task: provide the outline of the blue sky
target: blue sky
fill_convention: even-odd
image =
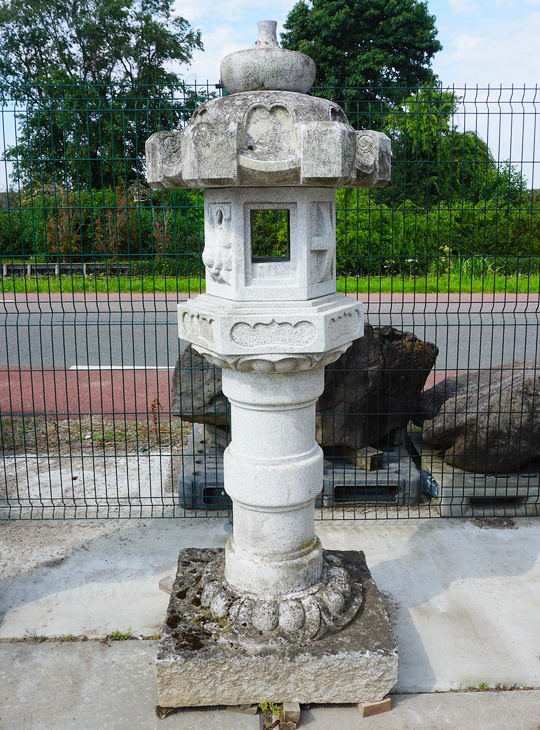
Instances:
[[[428,11],[436,16],[436,24],[443,49],[434,59],[434,69],[444,85],[510,85],[537,84],[540,67],[540,0],[428,0]],[[256,39],[256,21],[262,19],[277,19],[279,32],[288,13],[294,4],[294,0],[222,0],[176,0],[175,11],[184,17],[195,27],[201,29],[205,52],[197,53],[190,68],[183,70],[187,81],[214,80],[218,78],[220,61],[223,56],[233,51],[253,46]]]

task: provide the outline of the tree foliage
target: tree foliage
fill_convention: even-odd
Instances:
[[[442,47],[436,37],[435,18],[427,12],[427,3],[416,0],[310,0],[299,0],[288,15],[284,26],[287,31],[281,35],[283,47],[301,51],[312,57],[317,66],[316,86],[338,87],[413,87],[423,84],[433,77],[430,60]],[[392,88],[388,88],[381,94],[391,101],[396,96]]]
[[[404,102],[387,115],[383,129],[391,137],[393,154],[392,187],[380,192],[381,199],[396,205],[409,201],[422,208],[468,206],[491,200],[497,207],[504,205],[518,206],[522,203],[526,184],[520,173],[507,163],[498,164],[485,141],[473,130],[460,131],[457,122],[461,98],[451,91],[429,84],[409,96]]]
[[[17,146],[10,151],[10,157],[15,160],[15,177],[26,183],[37,179],[41,184],[52,180],[68,185],[75,183],[112,185],[118,176],[133,178],[141,165],[145,138],[164,123],[172,126],[182,122],[182,116],[197,100],[182,87],[178,74],[171,70],[171,64],[189,63],[194,50],[202,47],[199,31],[193,30],[185,19],[172,16],[173,0],[46,0],[1,0],[0,5],[0,79],[3,95],[23,104],[23,112],[19,119]],[[164,97],[171,99],[180,91],[181,101],[164,101]]]

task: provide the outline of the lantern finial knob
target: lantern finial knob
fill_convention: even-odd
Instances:
[[[272,20],[263,20],[257,22],[258,30],[258,39],[256,43],[256,48],[260,48],[262,46],[271,46],[279,48],[276,31],[277,27],[277,22]]]
[[[314,61],[305,54],[280,48],[276,33],[277,22],[272,20],[258,21],[258,39],[254,48],[230,54],[224,58],[221,64],[221,81],[230,94],[248,91],[290,91],[306,94],[312,86],[315,80],[316,69]]]

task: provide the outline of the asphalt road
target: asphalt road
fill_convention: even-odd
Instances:
[[[183,342],[178,340],[176,321],[176,304],[173,300],[107,301],[8,301],[0,302],[0,368],[64,369],[93,367],[108,368],[166,369],[174,366]],[[538,337],[540,318],[540,301],[501,301],[444,302],[428,301],[373,301],[366,307],[367,321],[374,326],[389,325],[412,332],[420,338],[436,343],[440,351],[436,366],[438,370],[460,370],[490,367],[512,360],[540,360]]]
[[[155,302],[148,300],[133,303],[128,301],[73,302],[64,300],[60,302],[5,302],[0,321],[0,367],[14,368],[18,367],[67,369],[75,367],[133,367],[149,369],[174,367],[180,348],[176,323],[176,307],[174,302]]]

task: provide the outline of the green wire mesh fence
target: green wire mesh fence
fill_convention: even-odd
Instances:
[[[221,391],[221,371],[206,363],[177,336],[176,301],[204,291],[202,192],[193,190],[158,191],[148,188],[144,176],[144,142],[154,131],[183,127],[198,104],[221,93],[219,84],[181,87],[47,86],[0,88],[3,177],[0,183],[0,234],[1,280],[0,409],[3,464],[0,479],[0,519],[230,515],[230,504],[223,488],[222,453],[230,437],[228,405]],[[325,452],[324,489],[317,501],[318,517],[349,519],[444,516],[505,519],[515,515],[539,513],[540,435],[538,328],[540,285],[540,203],[537,199],[537,88],[387,88],[313,90],[342,104],[353,127],[384,130],[393,142],[393,181],[386,189],[336,191],[337,289],[364,301],[367,317],[366,336],[326,371],[325,390],[318,407],[317,437]],[[270,241],[283,222],[256,222]]]

